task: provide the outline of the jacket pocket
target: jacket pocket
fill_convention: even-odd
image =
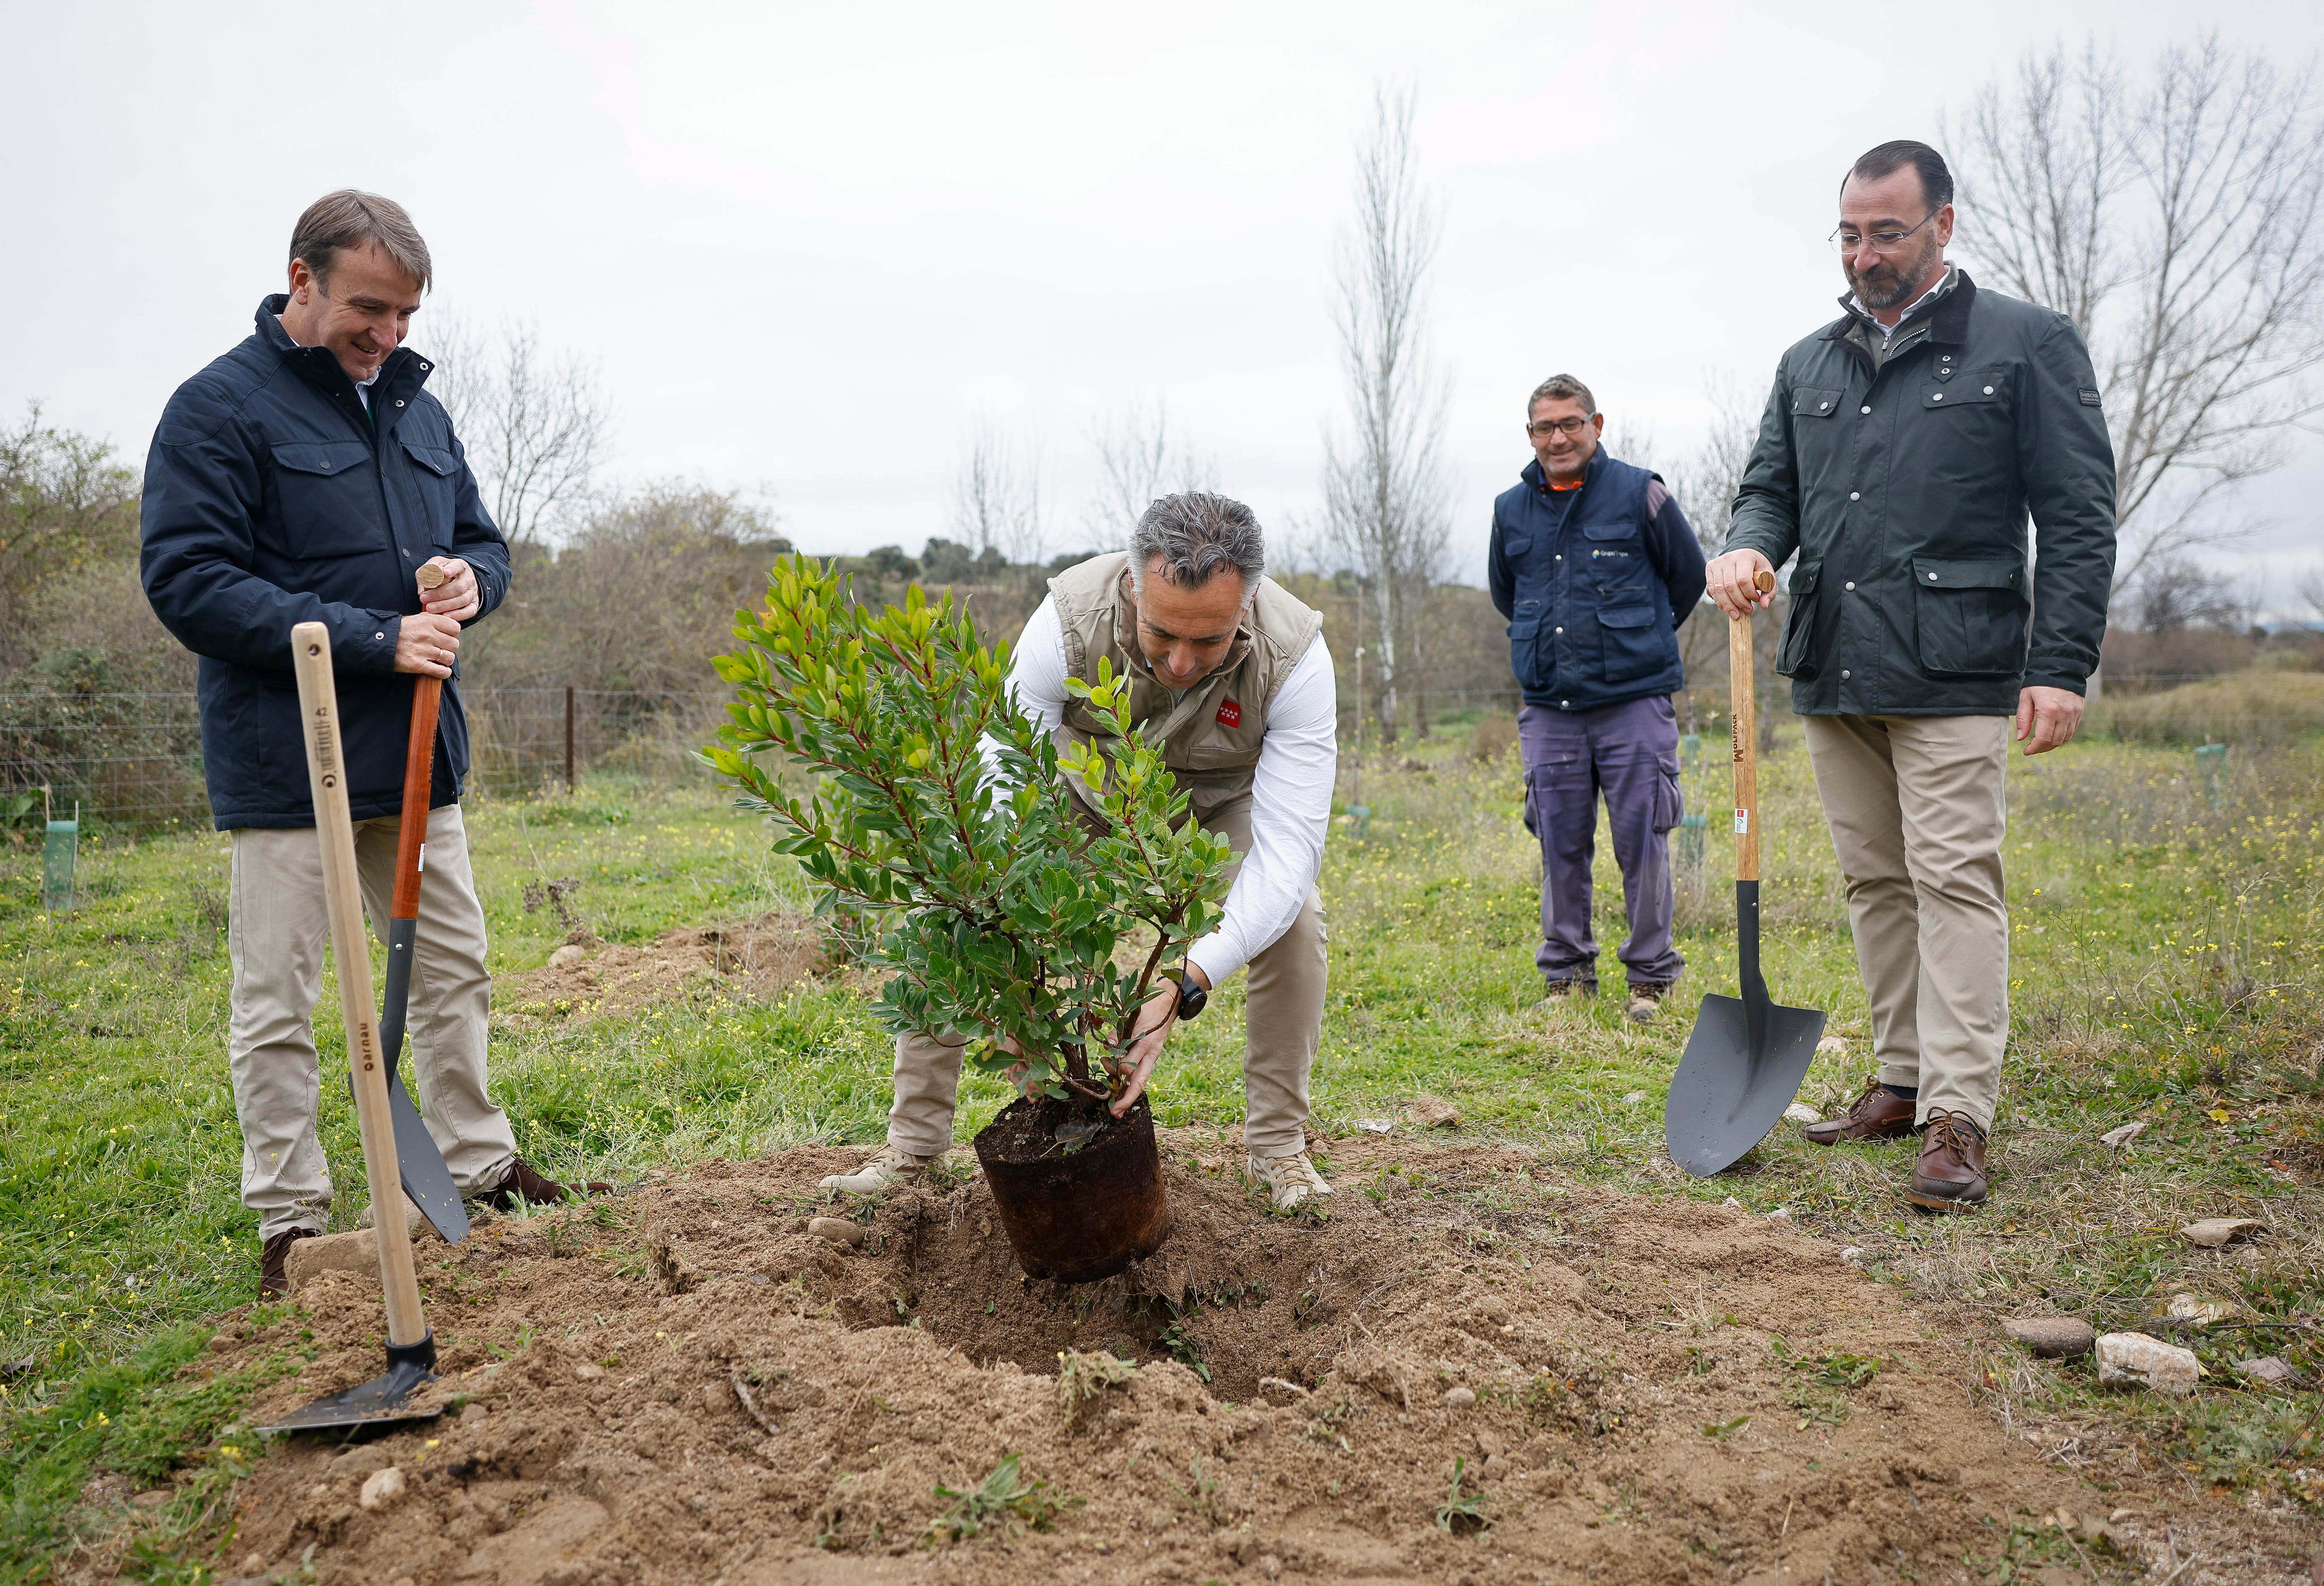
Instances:
[[[455,543],[456,476],[460,464],[451,450],[412,439],[399,438],[411,466],[409,473],[422,512],[422,529],[432,544],[439,549],[449,549]]]
[[[1821,669],[1814,652],[1813,630],[1817,612],[1821,562],[1801,562],[1794,569],[1789,584],[1787,613],[1775,669],[1779,675],[1798,679],[1812,679]]]
[[[1794,417],[1803,419],[1831,417],[1842,404],[1846,396],[1845,388],[1795,388],[1791,411]]]
[[[364,482],[364,466],[372,459],[372,449],[359,440],[280,442],[272,448],[276,501],[276,521],[261,530],[280,553],[297,560],[337,558],[378,550],[377,533],[364,531],[377,522],[376,493]]]
[[[1940,560],[1917,558],[1913,562],[1919,656],[1923,672],[1933,678],[2006,677],[2022,672],[2027,650],[2029,608],[2023,592],[2027,572],[2022,560]]]
[[[1544,642],[1542,604],[1538,600],[1520,601],[1508,629],[1512,672],[1521,689],[1542,690],[1549,686],[1554,671],[1554,657],[1545,660],[1540,651]]]
[[[1640,681],[1673,668],[1677,660],[1675,639],[1666,619],[1659,620],[1652,605],[1632,604],[1600,609],[1599,618],[1603,647],[1602,669],[1605,680],[1611,685]]]

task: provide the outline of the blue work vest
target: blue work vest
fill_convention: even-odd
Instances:
[[[1577,498],[1562,503],[1540,487],[1538,464],[1527,466],[1525,481],[1496,501],[1495,532],[1516,578],[1509,628],[1512,669],[1526,703],[1578,712],[1674,692],[1684,685],[1667,586],[1646,550],[1648,471],[1612,458],[1601,448],[1591,460]]]

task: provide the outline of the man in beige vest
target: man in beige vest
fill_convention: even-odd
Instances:
[[[1133,530],[1128,551],[1096,558],[1060,575],[1019,638],[1010,680],[1019,707],[1063,742],[1090,734],[1085,705],[1068,696],[1065,679],[1093,680],[1101,658],[1133,678],[1133,719],[1157,738],[1202,827],[1228,837],[1236,860],[1220,928],[1191,946],[1175,990],[1148,1003],[1131,1054],[1137,1066],[1117,1114],[1142,1093],[1172,1027],[1200,1013],[1211,990],[1248,964],[1245,1145],[1248,1172],[1283,1213],[1332,1191],[1307,1157],[1304,1128],[1326,987],[1325,929],[1317,881],[1336,764],[1336,686],[1318,614],[1266,578],[1262,534],[1249,507],[1219,495],[1194,493],[1155,501]],[[908,1035],[897,1040],[895,1097],[886,1144],[855,1173],[824,1179],[823,1186],[864,1193],[916,1175],[951,1147],[962,1047]]]

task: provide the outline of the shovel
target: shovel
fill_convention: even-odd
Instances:
[[[374,1207],[392,1207],[401,1191],[388,1073],[373,1011],[368,950],[343,759],[327,627],[307,622],[292,629],[293,662],[300,695],[330,929],[369,1193]],[[424,1316],[405,1219],[386,1213],[374,1218],[387,1319],[386,1374],[308,1406],[261,1431],[286,1433],[351,1428],[438,1417],[441,1409],[409,1407],[413,1390],[434,1379],[435,1345]]]
[[[458,1243],[467,1236],[470,1227],[457,1187],[438,1146],[398,1075],[416,950],[417,910],[422,876],[432,778],[432,759],[442,680],[423,675],[416,679],[388,938],[384,995],[379,1031],[402,1191],[447,1243]]]
[[[1775,1005],[1769,997],[1759,963],[1759,869],[1752,625],[1748,617],[1730,620],[1729,648],[1733,744],[1739,998],[1707,994],[1670,1087],[1665,1108],[1665,1141],[1671,1158],[1696,1177],[1710,1176],[1742,1158],[1778,1122],[1806,1075],[1826,1021],[1823,1011]],[[1763,594],[1774,588],[1773,574],[1762,570],[1755,585]]]

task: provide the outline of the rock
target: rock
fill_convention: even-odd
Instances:
[[[1373,1118],[1362,1118],[1355,1120],[1357,1129],[1363,1132],[1385,1136],[1392,1132],[1394,1126],[1392,1120]]]
[[[1860,1264],[1867,1252],[1863,1246],[1849,1246],[1843,1248],[1840,1253],[1840,1259],[1845,1262],[1851,1265]]]
[[[1627,1093],[1621,1098],[1624,1105],[1635,1105],[1644,1102],[1648,1099],[1646,1092],[1635,1091]]]
[[[578,1380],[588,1381],[603,1379],[606,1374],[605,1368],[592,1362],[585,1362],[574,1368],[574,1375]]]
[[[869,1231],[864,1225],[846,1219],[828,1218],[814,1218],[807,1222],[807,1232],[835,1246],[859,1246],[864,1242]]]
[[[2172,1320],[2200,1329],[2212,1323],[2227,1319],[2234,1314],[2234,1306],[2223,1303],[2205,1300],[2190,1293],[2181,1292],[2170,1296],[2164,1315]]]
[[[2100,1335],[2095,1342],[2101,1383],[2143,1387],[2172,1396],[2182,1396],[2193,1392],[2202,1370],[2197,1358],[2190,1351],[2163,1342],[2144,1333],[2128,1332]]]
[[[1802,1124],[1811,1124],[1821,1121],[1821,1114],[1819,1110],[1801,1102],[1794,1102],[1784,1109],[1783,1115],[1784,1120]]]
[[[367,1477],[388,1467],[392,1461],[386,1451],[375,1445],[358,1445],[337,1456],[328,1466],[329,1473],[336,1476]]]
[[[1771,1222],[1784,1224],[1791,1224],[1794,1219],[1792,1209],[1788,1207],[1781,1207],[1766,1213],[1766,1220]]]
[[[1505,1441],[1499,1434],[1487,1429],[1477,1434],[1476,1442],[1480,1452],[1489,1458],[1505,1453],[1507,1445]]]
[[[2291,1386],[2298,1381],[2298,1374],[2295,1369],[2278,1356],[2243,1360],[2233,1362],[2236,1370],[2254,1379],[2273,1387]]]
[[[1468,1388],[1456,1386],[1447,1390],[1444,1395],[1444,1402],[1448,1408],[1455,1410],[1463,1410],[1473,1406],[1477,1398],[1475,1393]]]
[[[489,1413],[486,1406],[482,1401],[471,1401],[463,1407],[459,1414],[459,1419],[463,1424],[472,1425],[477,1425],[486,1418]]]
[[[2138,1120],[2120,1126],[2101,1135],[2101,1142],[2110,1148],[2117,1148],[2125,1146],[2134,1140],[2150,1126],[2146,1120]]]
[[[1847,1051],[1847,1043],[1844,1038],[1835,1035],[1826,1035],[1820,1039],[1815,1049],[1818,1055],[1840,1055]]]
[[[2263,1230],[2264,1225],[2259,1220],[2248,1218],[2213,1218],[2201,1220],[2185,1226],[2181,1231],[2191,1242],[2201,1248],[2211,1249],[2220,1248],[2240,1238],[2248,1237]]]
[[[376,1286],[380,1273],[376,1231],[367,1228],[343,1233],[292,1241],[286,1254],[285,1271],[290,1290],[295,1294],[304,1284],[326,1272],[341,1271],[353,1273]]]
[[[584,947],[575,945],[558,946],[551,954],[548,962],[548,966],[554,969],[560,969],[581,964],[587,958],[587,953]]]
[[[1406,1117],[1417,1126],[1424,1128],[1458,1128],[1462,1122],[1461,1113],[1453,1104],[1441,1098],[1422,1093],[1406,1109]]]
[[[212,1352],[222,1353],[230,1351],[235,1345],[238,1341],[227,1333],[220,1332],[213,1336],[208,1342],[208,1348]]]
[[[2047,1359],[2074,1359],[2089,1353],[2096,1339],[2094,1328],[2086,1321],[2075,1317],[2054,1316],[2007,1319],[2002,1323],[2008,1335],[2037,1356]]]
[[[381,1512],[392,1508],[403,1500],[407,1492],[406,1480],[399,1468],[390,1466],[374,1472],[364,1480],[359,1497],[360,1507],[368,1512]]]

